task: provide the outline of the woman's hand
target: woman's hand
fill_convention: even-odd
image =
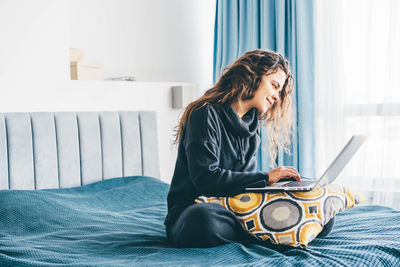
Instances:
[[[274,183],[279,181],[280,179],[285,178],[292,177],[296,179],[297,181],[301,181],[301,177],[297,170],[294,168],[290,166],[281,166],[268,172],[269,177],[268,182],[267,184],[270,185]]]

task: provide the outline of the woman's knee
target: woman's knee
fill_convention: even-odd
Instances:
[[[234,241],[236,233],[236,225],[232,221],[231,215],[224,212],[215,204],[208,203],[206,204],[196,204],[188,208],[189,209],[182,214],[183,217],[178,220],[175,230],[174,236],[175,244],[180,247],[210,247]]]
[[[190,207],[190,208],[185,215],[184,219],[184,223],[186,230],[191,233],[195,233],[198,235],[205,236],[214,235],[217,231],[218,225],[224,224],[225,216],[218,211],[219,207],[215,207],[216,204],[209,203],[211,204],[196,204]]]
[[[213,217],[214,209],[213,205],[218,205],[216,204],[209,203],[205,204],[195,204],[187,208],[187,209],[184,213],[186,223],[197,225],[200,224],[207,224],[208,222],[213,220]]]

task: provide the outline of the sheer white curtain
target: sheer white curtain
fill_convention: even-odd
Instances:
[[[369,133],[369,137],[335,182],[363,192],[367,197],[370,204],[385,205],[400,209],[400,18],[400,0],[318,0],[316,4],[315,13],[316,59],[316,125],[317,147],[317,173],[319,174],[326,168],[353,133]]]

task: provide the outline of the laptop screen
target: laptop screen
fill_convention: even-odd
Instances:
[[[353,135],[348,142],[344,147],[325,172],[322,176],[318,183],[318,186],[322,186],[333,182],[341,172],[351,159],[360,147],[364,142],[369,135],[363,134],[358,135]]]

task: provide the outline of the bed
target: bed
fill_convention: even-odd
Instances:
[[[400,266],[400,211],[381,206],[363,205],[346,210],[337,215],[334,229],[327,237],[316,238],[305,249],[264,244],[254,244],[246,245],[234,243],[213,248],[181,249],[172,247],[167,240],[163,223],[167,211],[166,198],[169,185],[160,179],[156,115],[154,111],[128,111],[108,112],[62,112],[0,113],[0,266],[211,266],[356,266]]]

